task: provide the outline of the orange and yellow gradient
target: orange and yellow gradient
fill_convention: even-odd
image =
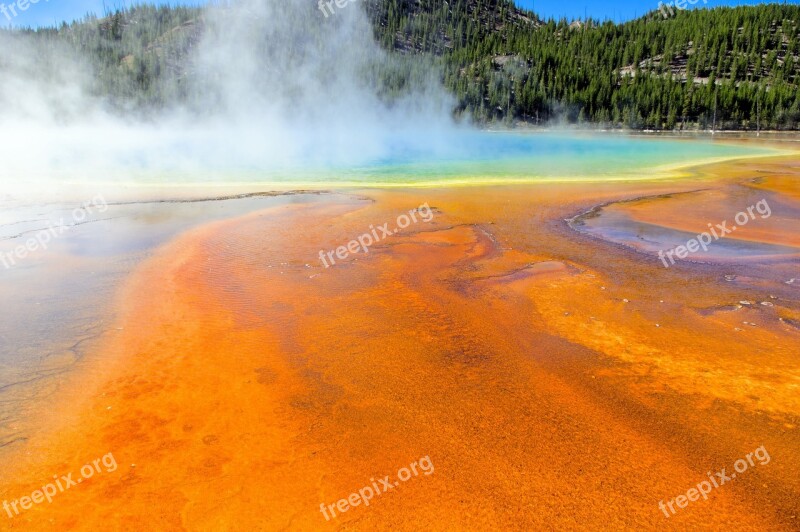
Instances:
[[[625,212],[625,218],[696,233],[740,210],[739,195],[769,193],[778,224],[752,225],[746,240],[797,248],[800,173],[794,161],[721,164],[679,181],[343,191],[311,202],[299,201],[194,228],[167,243],[125,280],[116,302],[118,332],[104,342],[102,361],[73,374],[61,397],[41,408],[42,430],[14,452],[0,480],[0,500],[17,499],[98,457],[113,453],[119,469],[87,480],[44,503],[0,520],[7,529],[146,530],[324,530],[328,528],[417,530],[676,529],[790,530],[800,528],[800,278],[796,255],[784,254],[731,263],[679,263],[666,270],[656,256],[613,239],[615,216],[594,218],[603,230],[593,236],[573,229],[564,221],[601,203]],[[319,251],[333,249],[425,202],[436,213],[431,222],[416,224],[327,269],[318,261]],[[328,521],[319,509],[424,456],[436,469]],[[772,460],[667,517],[659,507],[762,445]]]

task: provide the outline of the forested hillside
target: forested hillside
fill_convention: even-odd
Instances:
[[[682,11],[666,19],[657,11],[625,24],[594,21],[544,21],[504,0],[369,0],[365,5],[378,43],[401,59],[406,77],[436,64],[444,84],[457,99],[456,115],[468,114],[479,122],[502,122],[509,125],[545,124],[555,120],[571,123],[594,123],[618,127],[668,129],[683,128],[756,129],[758,120],[762,129],[797,129],[800,125],[800,6],[784,4]],[[191,66],[187,58],[204,31],[204,12],[195,8],[135,7],[98,19],[91,18],[55,29],[28,32],[27,37],[44,42],[65,42],[91,62],[95,81],[92,90],[110,99],[118,109],[153,109],[187,97],[184,81]],[[404,87],[396,69],[381,73],[383,85],[396,92]],[[313,6],[308,15],[323,17]]]
[[[718,128],[755,128],[758,114],[762,127],[795,128],[800,124],[800,6],[773,4],[763,6],[680,11],[665,20],[659,11],[621,25],[610,22],[539,21],[533,14],[520,11],[504,0],[456,1],[447,10],[436,0],[388,0],[375,3],[370,9],[381,41],[403,51],[409,48],[397,43],[416,42],[417,50],[442,56],[446,63],[446,85],[458,96],[460,108],[481,120],[541,122],[559,118],[571,123],[592,122],[639,128],[711,127],[716,109]]]

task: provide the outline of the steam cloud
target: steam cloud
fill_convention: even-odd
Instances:
[[[119,112],[95,95],[92,68],[86,58],[53,39],[34,39],[18,34],[0,34],[0,46],[8,51],[0,61],[0,185],[102,180],[106,182],[179,181],[184,173],[218,180],[243,173],[268,181],[292,171],[357,166],[392,157],[396,152],[444,150],[447,134],[456,128],[451,119],[452,100],[440,86],[434,70],[415,76],[413,86],[399,97],[382,88],[377,70],[402,69],[401,60],[384,52],[374,41],[370,23],[360,4],[351,4],[326,19],[309,0],[247,0],[228,7],[208,7],[204,11],[202,40],[191,50],[184,98],[169,105],[154,118]],[[178,83],[177,79],[165,78],[164,83]]]

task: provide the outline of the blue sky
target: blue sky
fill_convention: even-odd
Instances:
[[[657,8],[659,0],[516,0],[517,4],[528,9],[532,9],[541,16],[559,18],[565,15],[567,19],[584,18],[584,13],[591,17],[603,20],[608,18],[617,21],[631,19]],[[708,7],[746,5],[765,3],[764,0],[698,0],[694,7]],[[800,0],[791,0],[786,3],[800,3]],[[666,4],[668,0],[663,0]]]
[[[8,17],[0,12],[0,25],[6,27],[9,23],[15,26],[29,26],[58,25],[63,21],[70,21],[81,18],[88,13],[93,13],[101,15],[105,12],[104,5],[109,10],[113,11],[115,7],[141,3],[196,5],[206,3],[202,0],[174,0],[170,1],[158,0],[143,1],[120,0],[73,0],[39,0],[35,5],[32,0],[26,0],[31,3],[24,12],[15,7],[16,15],[15,17],[10,10]],[[22,2],[24,6],[25,0],[0,0],[0,4],[8,6],[15,6]]]
[[[568,19],[583,18],[585,12],[591,17],[603,19],[626,20],[658,7],[658,0],[516,0],[520,6],[533,9],[542,16],[558,18],[565,15]],[[30,0],[0,0],[0,4],[8,6],[16,6],[20,3],[30,2],[26,10],[22,11],[17,7],[6,16],[0,13],[0,25],[37,26],[59,24],[64,20],[70,21],[91,12],[100,14],[104,12],[104,0],[40,0],[35,4]],[[724,5],[762,4],[762,0],[698,0],[697,6],[705,5],[709,7]],[[130,0],[106,0],[105,4],[110,10],[119,5],[131,4]],[[163,3],[200,4],[203,0],[174,0],[170,2],[158,2]],[[800,0],[792,0],[788,3],[800,3]],[[18,15],[12,16],[13,11]]]

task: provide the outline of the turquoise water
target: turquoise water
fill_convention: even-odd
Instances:
[[[26,168],[15,180],[17,184],[34,187],[46,191],[58,186],[84,185],[92,198],[97,187],[121,185],[245,185],[298,187],[315,184],[320,187],[373,185],[377,186],[542,181],[651,179],[675,176],[674,168],[725,159],[782,153],[762,145],[715,141],[707,137],[680,139],[657,136],[634,136],[616,132],[599,133],[553,132],[496,132],[448,128],[421,132],[398,131],[354,132],[350,137],[323,130],[282,139],[277,134],[266,138],[234,132],[222,142],[217,134],[196,138],[172,134],[161,141],[142,144],[121,144],[114,153],[98,153],[89,145],[52,159],[38,175]]]
[[[772,150],[746,148],[703,140],[674,140],[637,138],[614,135],[568,136],[562,135],[492,133],[465,137],[463,146],[465,156],[460,159],[430,159],[412,163],[408,159],[379,161],[377,165],[360,169],[355,173],[366,179],[372,176],[390,178],[403,175],[412,180],[423,180],[437,177],[442,179],[477,178],[534,178],[651,177],[643,174],[645,170],[707,159],[735,157],[770,153]]]
[[[500,181],[650,179],[672,175],[669,168],[719,159],[776,154],[776,149],[728,144],[704,138],[696,139],[644,138],[615,133],[578,134],[485,132],[462,132],[443,139],[439,136],[407,138],[398,137],[388,145],[382,155],[353,164],[331,162],[290,166],[269,170],[240,168],[232,180],[296,183],[420,184],[431,183]]]

